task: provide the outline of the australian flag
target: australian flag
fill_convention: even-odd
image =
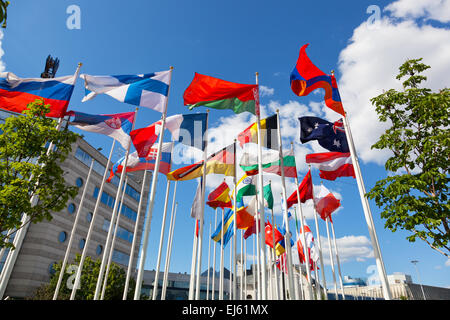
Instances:
[[[344,128],[342,119],[339,120],[333,123],[317,117],[310,117],[308,116],[299,118],[300,124],[300,141],[303,143],[313,140],[317,140],[320,145],[326,149],[333,152],[341,152],[345,153],[350,152]]]

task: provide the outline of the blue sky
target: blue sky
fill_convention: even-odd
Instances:
[[[324,3],[302,1],[15,1],[9,6],[7,29],[4,31],[0,46],[5,53],[1,56],[2,70],[10,71],[21,77],[38,77],[43,70],[45,59],[50,54],[62,60],[57,75],[74,74],[78,62],[84,63],[81,72],[94,75],[139,74],[167,70],[172,65],[174,68],[168,109],[168,115],[188,112],[181,96],[196,72],[240,83],[255,83],[255,72],[259,72],[259,85],[264,86],[262,101],[263,115],[270,115],[280,108],[283,142],[294,141],[300,180],[308,170],[304,162],[304,154],[323,151],[317,144],[300,145],[296,118],[303,115],[314,115],[335,121],[339,117],[322,104],[322,93],[312,94],[308,97],[296,97],[289,87],[289,74],[296,62],[300,45],[310,43],[307,52],[312,61],[325,72],[335,70],[344,106],[349,115],[355,142],[361,160],[363,178],[368,191],[379,179],[387,177],[383,165],[389,153],[369,149],[386,127],[378,121],[369,99],[381,93],[383,89],[399,88],[399,83],[394,79],[399,67],[408,58],[424,57],[424,62],[432,66],[427,85],[435,89],[449,85],[444,70],[450,70],[448,1],[328,1]],[[342,275],[367,278],[373,275],[369,268],[376,263],[372,256],[369,233],[364,218],[355,179],[342,178],[334,182],[323,181],[326,186],[341,198],[342,208],[335,214],[335,228],[341,255]],[[399,230],[396,233],[384,229],[384,221],[379,216],[380,209],[373,202],[370,203],[387,273],[401,272],[412,275],[413,281],[419,281],[411,260],[417,260],[423,284],[450,288],[450,264],[444,256],[429,248],[424,242],[410,243],[405,239],[408,233]],[[189,272],[192,251],[192,228],[195,222],[189,216],[197,181],[180,182],[177,200],[179,202],[172,257],[171,272]],[[214,148],[224,147],[220,143],[231,143],[235,136],[255,119],[249,114],[234,115],[231,111],[210,110],[210,126],[215,134],[221,133],[232,141],[216,141],[210,144]],[[81,103],[84,92],[82,80],[78,80],[69,109],[90,113],[117,113],[135,110],[135,107],[118,102],[108,96],[99,96],[89,102]],[[166,180],[164,176],[159,177],[146,269],[155,269]],[[81,11],[81,30],[67,28],[66,21],[71,16],[65,12],[70,5],[78,5]],[[160,113],[141,108],[138,115],[136,128],[144,127],[160,119]],[[85,135],[87,141],[96,147],[103,147],[106,156],[112,142],[110,138],[74,130]],[[205,210],[205,242],[202,269],[207,269],[207,233],[215,212],[209,208]],[[224,178],[222,176],[208,176],[209,191]],[[315,226],[311,213],[306,213],[309,226]],[[313,170],[314,185],[320,184],[318,173]],[[294,191],[293,181],[288,182],[288,195]],[[326,266],[328,283],[332,279],[329,266]],[[327,236],[323,223],[321,226],[321,236]],[[276,222],[281,223],[281,217],[276,209]],[[228,249],[225,255],[228,264]]]

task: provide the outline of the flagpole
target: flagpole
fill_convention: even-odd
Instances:
[[[257,245],[258,237],[256,233],[254,238],[253,236],[252,257],[253,267],[250,269],[252,269],[253,281],[253,286],[254,298],[255,300],[259,300],[258,294],[259,296],[259,291],[257,291],[257,286],[256,277],[258,276],[259,279],[259,267],[257,263],[255,263],[255,248],[257,252]],[[257,226],[257,222],[255,221],[256,226]],[[255,273],[255,269],[257,269],[256,271],[256,275]],[[258,213],[257,215],[256,213],[256,219],[257,217]],[[258,207],[258,203],[257,201],[257,205]]]
[[[347,116],[347,112],[343,118],[346,135],[348,139],[348,143],[353,164],[358,188],[363,208],[365,218],[374,251],[375,258],[379,276],[382,286],[385,300],[390,300],[392,299],[389,285],[379,243],[376,232],[372,214],[366,194],[365,186],[363,180],[358,158],[356,152],[351,131],[349,122]],[[333,76],[334,72],[332,72]]]
[[[284,162],[283,154],[282,149],[282,145],[281,132],[279,118],[279,109],[276,110],[277,116],[278,144],[279,150],[279,154],[281,170],[282,191],[284,202],[283,218],[285,222],[285,226],[286,230],[285,235],[285,240],[286,254],[287,262],[286,260],[288,276],[289,299],[294,299],[293,297],[294,291],[292,263],[292,254],[290,246],[290,242],[291,236],[288,218],[287,198],[285,181]],[[298,186],[297,191],[298,193]],[[297,181],[296,184],[297,187]]]
[[[163,284],[161,298],[161,300],[165,300],[168,281],[168,276],[171,258],[172,248],[173,239],[176,216],[177,206],[178,208],[178,202],[175,203],[175,208],[172,207],[171,227],[170,234],[170,239],[168,245],[166,256],[165,268]],[[175,190],[176,192],[177,181],[175,183]],[[173,218],[173,224],[172,221],[172,216]]]
[[[170,67],[169,86],[165,104],[164,113],[163,111],[162,118],[161,131],[159,136],[158,147],[155,166],[154,171],[149,203],[148,209],[148,215],[145,224],[143,238],[143,242],[140,253],[140,258],[137,276],[136,280],[136,284],[134,296],[134,300],[139,300],[140,295],[141,291],[144,271],[144,267],[147,253],[148,243],[154,204],[155,197],[157,186],[157,181],[160,164],[162,148],[165,127],[167,110],[171,84],[172,75],[173,71],[173,67]]]
[[[202,198],[201,207],[200,227],[199,234],[199,241],[198,245],[199,247],[198,252],[197,273],[196,285],[195,300],[200,300],[200,283],[202,259],[203,230],[204,224],[205,197],[206,182],[207,164],[208,135],[209,114],[209,110],[207,110],[206,123],[206,128],[203,139],[205,145],[204,149],[203,160],[203,176],[202,181],[201,200]]]
[[[191,264],[190,283],[189,287],[188,300],[193,300],[194,298],[195,273],[196,267],[197,258],[198,240],[198,220],[195,221],[194,233],[193,248]]]
[[[302,278],[301,263],[299,258],[299,270],[298,281],[295,282],[295,288],[298,292],[298,298],[299,300],[303,300],[303,287]],[[295,221],[296,225],[295,229],[296,233],[296,238],[298,242],[300,238],[299,235],[298,220],[297,207],[295,207]],[[297,242],[295,245],[297,246]],[[291,147],[292,149],[292,144]],[[298,252],[298,247],[297,250]],[[301,290],[300,288],[301,286]]]
[[[108,173],[108,168],[111,161],[112,156],[114,149],[116,141],[114,138],[113,141],[110,152],[107,162],[105,166],[105,170],[97,197],[97,198],[89,228],[86,239],[85,245],[83,249],[79,264],[77,270],[74,283],[71,294],[70,300],[74,300],[77,291],[80,285],[81,275],[83,269],[84,263],[87,253],[91,239],[96,220],[98,213],[99,206],[105,183]],[[103,254],[106,255],[105,251]]]
[[[232,255],[233,239],[234,238],[230,237],[230,253],[229,260],[230,264],[229,281],[229,300],[231,300],[233,299],[232,292],[232,257]]]
[[[207,289],[206,296],[206,300],[209,300],[209,293],[210,275],[210,261],[211,237],[207,237],[209,238],[208,243],[208,261],[207,278],[207,284],[206,291]],[[211,223],[210,221],[209,231],[208,235],[211,235]]]
[[[111,221],[106,240],[104,253],[103,255],[98,277],[95,291],[93,300],[98,300],[99,298],[102,282],[103,276],[104,276],[106,260],[110,250],[111,246],[111,240],[113,229],[117,216],[119,203],[120,191],[122,187],[126,173],[126,169],[128,162],[129,152],[130,154],[131,142],[127,149],[125,156],[124,169],[125,167],[125,174],[121,174],[114,204],[113,210],[111,216]],[[134,130],[138,109],[136,106],[135,114],[132,126],[132,130]],[[101,197],[101,194],[98,195]]]
[[[339,300],[338,297],[337,285],[335,272],[334,265],[334,261],[332,251],[331,241],[329,231],[328,223],[328,219],[324,222],[326,222],[327,238],[328,238],[329,252],[331,266],[333,278],[336,300]]]
[[[247,300],[247,242],[245,239],[244,246],[244,275],[243,273],[244,281],[244,288],[243,293],[244,291],[244,296],[243,300]]]
[[[224,208],[222,208],[222,215],[221,234],[221,246],[220,265],[220,272],[219,291],[219,300],[223,300],[224,282],[224,249],[223,245],[224,231]]]
[[[241,256],[240,254],[241,262],[241,270],[240,275],[241,273],[240,282],[240,300],[244,300],[243,297],[244,272],[244,258],[243,253],[244,255],[243,243],[244,239],[243,238],[243,231],[241,228],[241,250],[240,248]]]
[[[263,185],[263,181],[262,158],[262,140],[260,118],[259,91],[258,94],[258,100],[256,114],[257,125],[258,143],[258,175],[259,189],[261,196],[259,200],[260,204],[259,208],[260,216],[260,227],[261,231],[260,236],[261,254],[261,299],[266,301],[267,297],[266,274],[266,257],[264,247],[265,240],[264,242],[265,233],[261,232],[265,229],[264,226],[264,208]],[[259,85],[259,74],[260,73],[256,72],[256,84]]]
[[[236,289],[237,281],[236,277],[237,271],[236,265],[237,243],[237,205],[236,201],[237,195],[237,163],[236,158],[237,158],[236,154],[237,150],[237,139],[234,139],[234,194],[234,219],[233,228],[234,234],[233,236],[234,240],[233,259],[235,262],[233,266],[233,274],[234,278],[233,285],[233,297],[236,301]]]
[[[216,263],[216,244],[214,241],[213,246],[213,267],[212,286],[212,300],[215,300],[215,287]],[[215,208],[215,216],[214,225],[217,226],[217,208]]]
[[[105,276],[103,280],[102,292],[101,293],[100,300],[103,300],[106,290],[106,286],[108,281],[108,277],[113,254],[115,246],[117,233],[119,228],[121,215],[123,204],[126,187],[126,186],[128,182],[128,176],[125,171],[124,173],[121,173],[126,175],[124,184],[121,193],[120,207],[119,207],[117,215],[117,220],[115,224],[115,229],[113,235],[111,246],[111,248],[109,252],[109,255],[106,267]]]
[[[137,215],[133,236],[133,240],[131,248],[130,256],[127,269],[127,272],[125,284],[123,296],[123,300],[127,299],[129,284],[129,282],[131,274],[132,266],[134,258],[136,245],[137,243],[137,235],[140,222],[142,205],[144,197],[144,192],[145,186],[147,179],[147,174],[148,170],[145,170],[144,173],[141,189]],[[149,174],[152,174],[151,170]],[[147,204],[148,206],[148,201]]]
[[[260,239],[261,227],[259,222],[261,221],[260,210],[260,204],[258,198],[258,194],[256,195],[257,199],[256,201],[257,205],[257,212],[255,216],[256,222],[255,220],[256,232],[255,236],[256,240],[256,251],[257,261],[256,265],[257,273],[257,280],[256,284],[257,288],[257,295],[256,295],[258,300],[261,300],[261,274],[260,267],[261,269],[260,250]],[[259,220],[258,222],[258,218],[259,216]]]
[[[53,300],[57,300],[61,284],[65,271],[67,262],[69,258],[70,252],[75,235],[76,229],[78,226],[79,218],[81,214],[81,210],[83,206],[86,193],[88,184],[90,180],[91,175],[95,160],[93,156],[91,162],[91,163],[84,187],[83,191],[73,225],[70,237],[65,254],[60,271],[60,272],[55,290],[53,297]]]
[[[328,215],[327,220],[329,220],[330,221],[333,239],[335,253],[336,255],[336,259],[338,271],[341,293],[343,300],[345,300],[345,296],[343,283],[340,265],[338,250],[335,233],[334,228],[334,224]]]
[[[275,243],[275,239],[274,232],[272,232],[272,242],[273,246],[271,251],[271,255],[273,263],[271,263],[271,268],[274,269],[275,277],[275,296],[277,300],[279,299],[278,290],[278,285],[277,281],[278,277],[276,265],[275,266],[276,260]],[[271,209],[271,213],[272,227],[274,227],[275,226],[273,209]],[[271,181],[269,181],[270,186],[271,185]]]
[[[154,285],[153,289],[152,300],[156,300],[158,291],[159,274],[160,270],[161,257],[162,249],[164,241],[165,228],[167,213],[168,204],[170,189],[170,180],[167,179],[166,190],[162,219],[160,237],[159,245],[158,249],[157,262],[155,273]]]
[[[305,300],[304,294],[303,283],[302,277],[301,264],[300,259],[299,259],[300,277],[299,281],[300,283],[300,298],[301,300]],[[297,208],[295,208],[295,211],[296,221],[298,221],[298,215]],[[298,242],[300,238],[298,234],[297,236]],[[296,185],[298,185],[298,182],[296,182]]]

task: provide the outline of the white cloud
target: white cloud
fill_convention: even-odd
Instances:
[[[386,14],[378,23],[376,28],[370,27],[366,21],[355,29],[347,47],[342,50],[339,57],[339,70],[342,75],[339,81],[339,88],[344,107],[348,113],[352,132],[356,148],[363,161],[371,161],[382,165],[390,154],[387,150],[379,151],[370,148],[388,126],[379,122],[375,109],[371,104],[370,99],[391,88],[402,89],[401,82],[395,79],[399,66],[408,59],[417,58],[423,58],[423,63],[430,65],[432,67],[424,74],[429,78],[425,85],[434,90],[442,88],[448,81],[447,71],[450,67],[450,29],[435,27],[425,23],[420,25],[408,18],[408,10],[412,10],[417,3],[412,1],[400,0],[387,7],[389,11],[396,15],[394,18]],[[431,17],[428,9],[435,8],[431,2],[426,7],[424,1],[420,1],[420,8],[424,8],[420,16]],[[330,113],[327,107],[324,111],[326,115]],[[440,9],[448,5],[446,0]]]
[[[274,94],[274,89],[266,86],[260,85],[259,88],[259,92],[261,97],[269,96],[273,96]]]
[[[444,265],[447,267],[450,267],[450,259],[447,259]]]
[[[4,72],[6,68],[5,64],[2,59],[2,58],[4,54],[4,50],[2,48],[2,41],[4,36],[3,31],[0,30],[0,72]]]
[[[384,10],[391,12],[393,16],[400,18],[422,18],[436,20],[445,23],[450,21],[450,0],[399,0],[388,5]]]

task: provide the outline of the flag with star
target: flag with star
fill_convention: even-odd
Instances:
[[[299,118],[300,124],[300,142],[305,143],[316,139],[322,147],[332,152],[340,152],[345,153],[349,152],[349,148],[343,123],[341,119],[333,123],[317,117],[307,116]]]

